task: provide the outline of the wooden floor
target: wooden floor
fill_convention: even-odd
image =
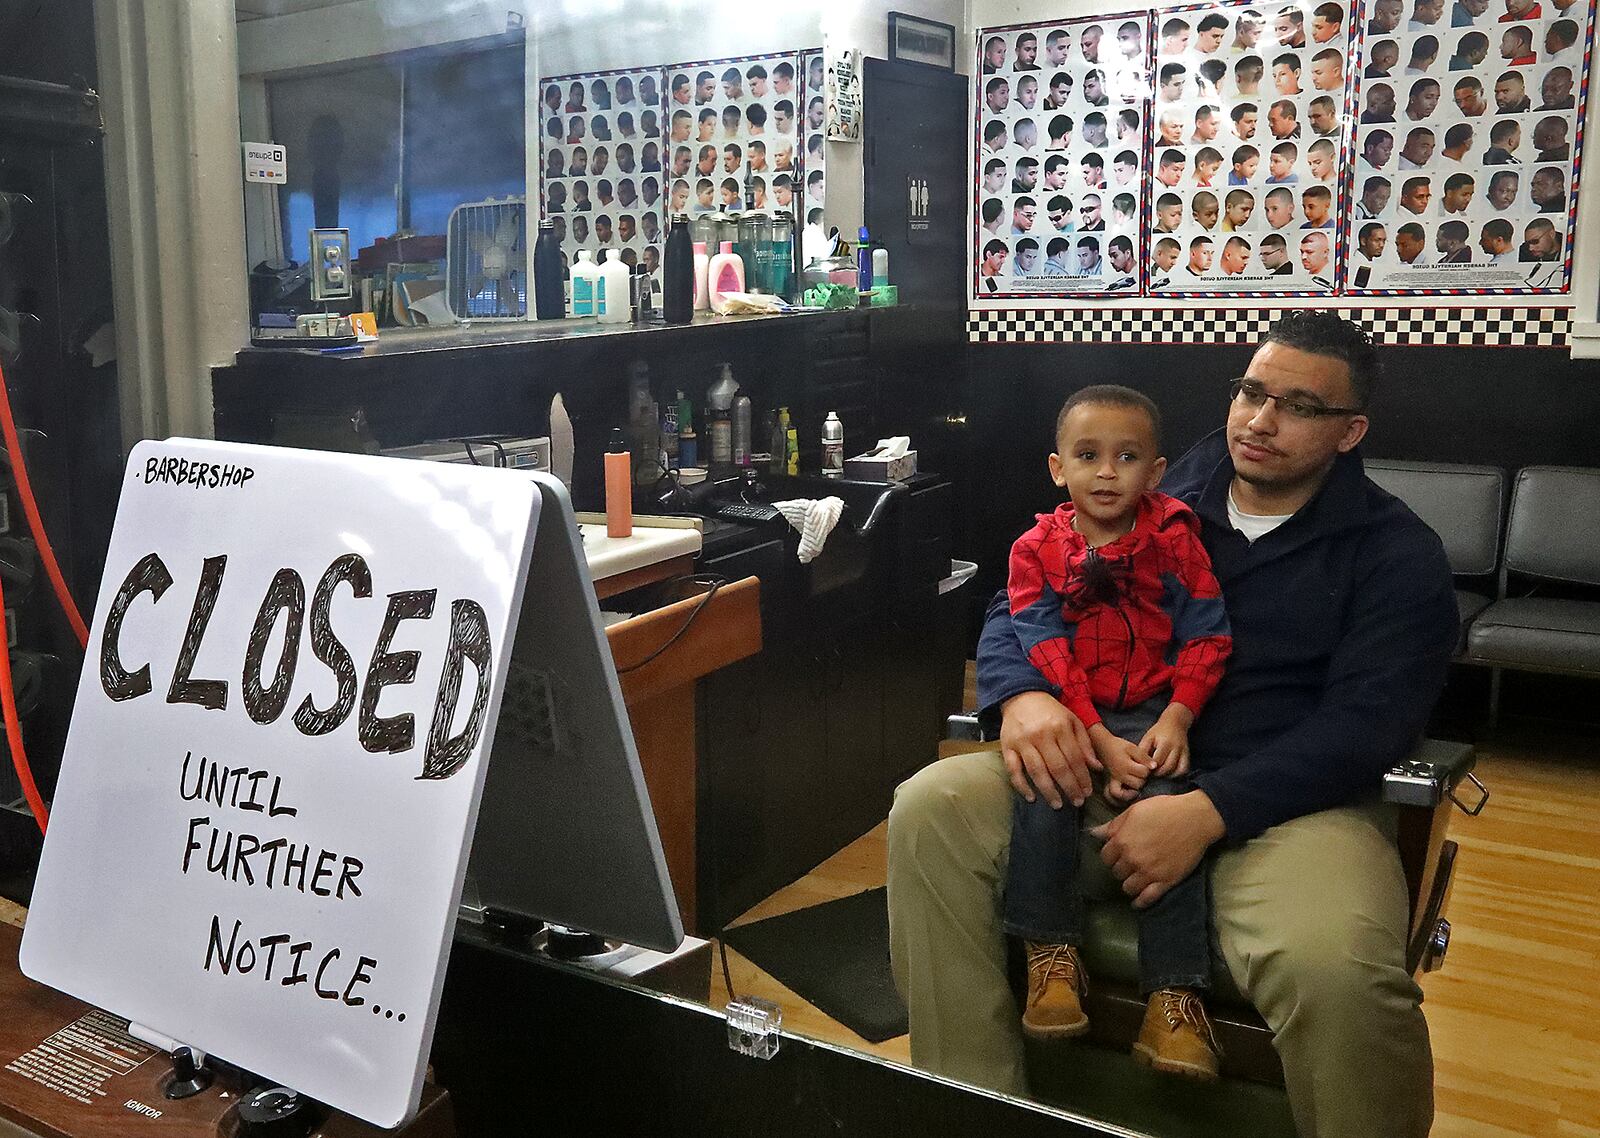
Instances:
[[[1590,741],[1573,733],[1537,735],[1524,729],[1479,747],[1478,773],[1493,793],[1487,809],[1476,820],[1457,813],[1450,834],[1462,847],[1449,914],[1454,934],[1445,967],[1423,980],[1436,1061],[1436,1138],[1491,1138],[1498,1135],[1600,1138],[1600,757]],[[881,886],[885,879],[885,827],[881,824],[811,872],[742,916],[738,924]],[[907,1037],[870,1045],[729,950],[730,969],[736,990],[769,998],[784,1008],[784,1027],[801,1034],[909,1063]],[[716,1007],[727,1001],[726,988],[717,969],[711,996]]]

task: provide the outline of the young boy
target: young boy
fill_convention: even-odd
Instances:
[[[1218,585],[1199,539],[1199,521],[1186,505],[1155,491],[1167,462],[1159,454],[1159,411],[1147,397],[1124,386],[1088,386],[1068,399],[1057,418],[1057,452],[1049,456],[1050,477],[1072,498],[1014,543],[1010,558],[1008,590],[1013,626],[1032,663],[1059,691],[1059,698],[1085,725],[1106,780],[1105,797],[1114,805],[1188,789],[1188,729],[1219,682],[1232,643]],[[1077,949],[1086,919],[1078,882],[1080,811],[1068,803],[1056,811],[1040,798],[1016,798],[1005,897],[1004,927],[1026,943],[1030,982],[1022,1028],[1035,1039],[1081,1036],[1090,1026],[1081,1004],[1087,980]],[[1211,974],[1205,863],[1138,916],[1140,987],[1149,1004],[1133,1057],[1160,1070],[1211,1080],[1217,1076],[1218,1048],[1201,1000]]]

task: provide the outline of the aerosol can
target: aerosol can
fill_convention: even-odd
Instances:
[[[822,427],[821,448],[821,460],[822,472],[825,477],[842,477],[844,460],[844,430],[842,422],[834,411],[830,411]]]

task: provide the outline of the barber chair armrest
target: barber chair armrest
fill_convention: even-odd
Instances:
[[[1490,794],[1473,773],[1476,756],[1471,745],[1424,738],[1409,757],[1384,774],[1383,800],[1400,806],[1398,845],[1409,891],[1412,918],[1407,955],[1408,969],[1414,974],[1440,968],[1449,945],[1449,923],[1445,916],[1453,883],[1457,844],[1446,839],[1452,803],[1471,817],[1482,811]],[[1478,794],[1470,805],[1456,795],[1462,782],[1470,782]]]
[[[1430,809],[1449,799],[1471,817],[1481,813],[1490,793],[1473,773],[1476,757],[1474,748],[1469,744],[1423,738],[1409,757],[1392,767],[1383,777],[1383,800],[1394,804]],[[1477,793],[1476,801],[1470,806],[1457,797],[1456,788],[1465,780],[1471,782]]]
[[[946,724],[946,740],[953,742],[966,742],[975,743],[987,741],[978,714],[974,712],[949,715]]]

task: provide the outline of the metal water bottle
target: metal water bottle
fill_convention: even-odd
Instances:
[[[692,321],[696,287],[695,280],[693,241],[688,215],[674,214],[666,240],[663,264],[663,305],[665,321],[670,324],[686,324]]]
[[[535,246],[533,264],[535,317],[540,320],[559,319],[565,317],[565,303],[560,240],[556,237],[553,219],[544,219],[540,224]]]
[[[844,431],[842,422],[834,411],[830,411],[822,427],[821,456],[822,474],[826,477],[842,477],[844,458]]]

